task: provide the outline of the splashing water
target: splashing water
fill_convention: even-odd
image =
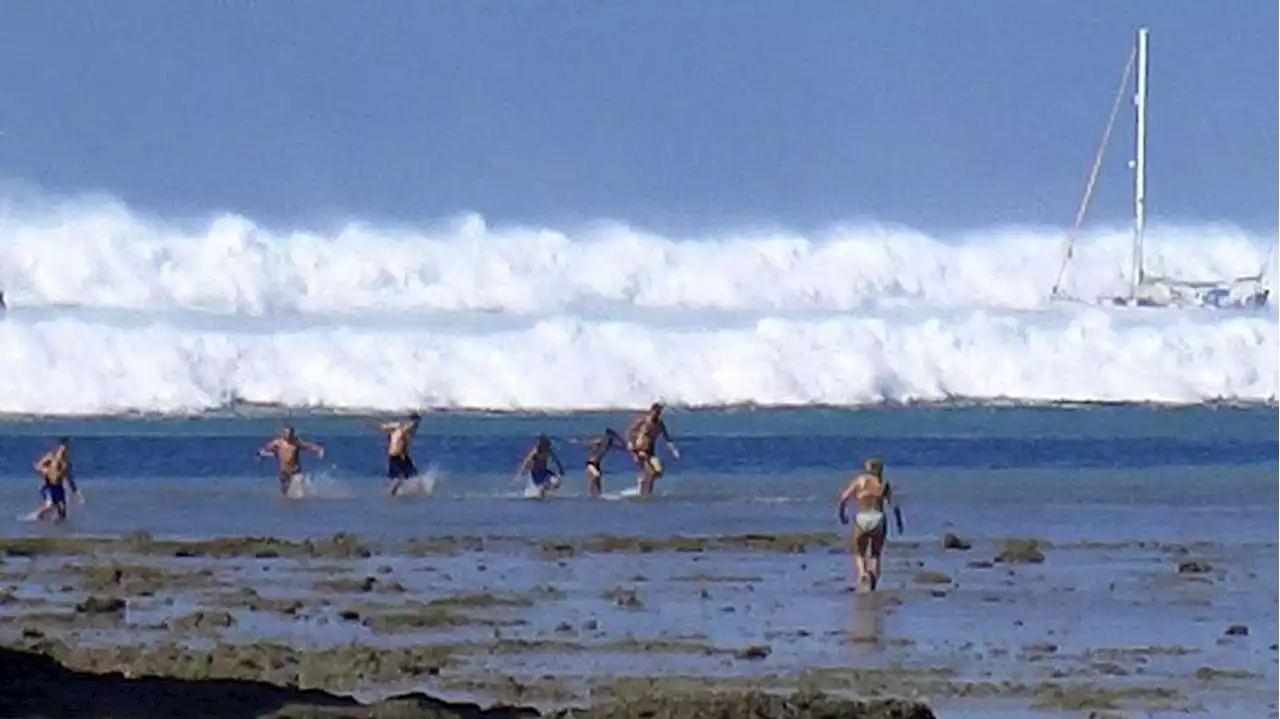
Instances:
[[[326,471],[318,473],[303,473],[293,477],[285,493],[289,499],[315,498],[327,498],[332,499],[349,498],[353,495],[350,487]]]

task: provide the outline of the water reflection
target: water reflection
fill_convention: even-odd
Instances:
[[[891,610],[892,603],[885,601],[886,595],[867,592],[858,592],[853,595],[853,620],[850,633],[850,642],[870,649],[877,648],[884,633],[885,614]]]

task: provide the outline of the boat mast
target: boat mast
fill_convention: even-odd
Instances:
[[[1144,278],[1143,245],[1145,225],[1146,167],[1146,115],[1148,60],[1147,52],[1148,29],[1144,27],[1138,30],[1137,39],[1137,70],[1135,103],[1136,109],[1136,128],[1134,170],[1134,211],[1133,270],[1130,297],[1136,297],[1140,286]]]
[[[1066,296],[1062,289],[1067,270],[1074,256],[1074,248],[1085,218],[1090,206],[1116,120],[1124,103],[1130,80],[1134,70],[1136,50],[1132,46],[1121,79],[1117,88],[1110,114],[1090,172],[1086,184],[1083,196],[1077,210],[1072,228],[1066,239],[1066,247],[1063,260],[1051,291],[1051,298],[1062,298]],[[1134,162],[1130,161],[1129,165],[1132,170]]]

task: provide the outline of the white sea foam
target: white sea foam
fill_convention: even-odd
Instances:
[[[12,316],[0,325],[0,410],[23,413],[117,413],[135,410],[174,412],[208,410],[239,401],[318,407],[396,409],[414,406],[514,409],[581,409],[641,406],[659,397],[678,404],[851,404],[915,400],[1136,401],[1141,402],[1274,401],[1277,395],[1277,323],[1274,313],[1230,317],[1173,313],[1158,318],[1144,311],[1075,310],[1028,313],[967,311],[945,314],[816,319],[764,319],[737,326],[694,329],[568,319],[542,320],[527,328],[492,332],[318,328],[274,334],[203,331],[162,324],[128,328],[72,319],[32,320]]]
[[[352,496],[351,488],[344,482],[325,470],[319,473],[307,473],[295,475],[290,482],[285,495],[292,499],[313,498],[348,498]]]
[[[185,228],[137,216],[120,205],[68,204],[39,214],[11,210],[0,216],[0,285],[19,306],[73,305],[144,310],[192,309],[227,314],[484,311],[524,314],[574,313],[607,307],[737,310],[779,312],[816,309],[849,310],[911,304],[950,307],[1032,308],[1044,305],[1062,261],[1065,235],[1059,230],[1005,228],[953,237],[931,237],[913,230],[865,224],[834,228],[812,236],[781,232],[730,233],[687,239],[662,237],[620,224],[599,224],[577,231],[489,227],[474,214],[430,230],[383,228],[352,224],[329,235],[271,232],[240,216],[221,216],[200,227]],[[1148,243],[1151,268],[1155,273],[1189,279],[1252,275],[1265,265],[1268,285],[1274,288],[1276,235],[1257,237],[1232,227],[1154,227]],[[1129,259],[1129,230],[1118,228],[1083,236],[1067,279],[1067,289],[1081,298],[1124,292]]]
[[[203,411],[241,402],[384,411],[414,406],[502,409],[581,409],[643,406],[657,397],[684,404],[853,404],[912,400],[1117,401],[1154,402],[1275,401],[1278,390],[1276,307],[1252,312],[1100,309],[1084,305],[1050,306],[1045,299],[1061,262],[1063,238],[1059,232],[1009,229],[941,239],[906,230],[859,224],[812,236],[780,233],[733,234],[699,239],[665,238],[613,223],[575,232],[488,227],[476,216],[433,229],[382,229],[354,224],[330,236],[268,232],[243,218],[227,215],[197,230],[139,216],[118,205],[79,203],[40,214],[11,210],[0,216],[0,280],[13,308],[0,326],[0,412],[48,414]],[[1190,279],[1255,273],[1266,265],[1265,284],[1274,288],[1276,238],[1219,226],[1158,229],[1149,240],[1154,271]],[[1129,236],[1118,230],[1085,237],[1067,280],[1070,291],[1084,297],[1124,291]]]

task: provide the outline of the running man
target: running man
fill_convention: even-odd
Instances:
[[[852,533],[852,541],[854,552],[854,564],[860,587],[864,582],[872,592],[877,588],[881,566],[881,558],[887,534],[886,505],[893,505],[898,533],[903,533],[903,523],[900,510],[894,502],[890,486],[883,478],[884,462],[878,458],[870,458],[864,464],[865,471],[856,477],[842,493],[839,502],[838,513],[842,524],[849,524],[846,508],[849,501],[854,501],[857,506]]]
[[[612,448],[626,449],[626,441],[612,428],[606,427],[602,436],[590,440],[587,444],[586,472],[589,480],[588,484],[589,496],[597,499],[603,492],[603,479],[604,475],[602,464],[604,458]]]
[[[302,473],[301,460],[301,453],[304,449],[315,453],[320,458],[324,458],[325,450],[321,446],[298,437],[293,427],[287,425],[282,428],[281,435],[270,440],[257,452],[259,458],[277,457],[279,465],[278,478],[282,495],[287,497],[289,488],[295,478]]]
[[[42,492],[42,502],[36,511],[36,518],[42,520],[47,519],[52,513],[56,513],[58,520],[66,520],[68,515],[65,488],[69,486],[80,504],[84,504],[84,498],[74,480],[70,455],[70,438],[61,437],[53,450],[42,456],[34,465],[34,469],[43,479]]]
[[[680,454],[662,418],[663,405],[655,402],[647,412],[640,416],[628,429],[628,449],[632,454],[641,473],[638,479],[640,494],[645,497],[652,493],[656,480],[664,475],[664,469],[661,460],[656,455],[656,440],[660,437],[664,440],[673,457],[679,460]]]
[[[565,472],[563,464],[552,448],[549,438],[545,434],[538,436],[534,446],[523,460],[517,472],[517,476],[521,475],[528,471],[534,487],[538,490],[540,496],[545,497],[549,491],[558,488],[561,478]],[[558,470],[558,474],[551,471],[548,466],[549,461],[554,462]]]
[[[417,476],[418,470],[410,454],[410,448],[421,423],[421,414],[415,411],[408,414],[403,421],[385,423],[378,426],[380,430],[388,435],[387,456],[387,475],[390,495],[395,498],[405,481]]]

